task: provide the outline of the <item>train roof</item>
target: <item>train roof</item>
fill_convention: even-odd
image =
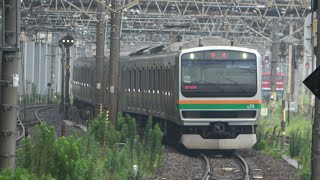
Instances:
[[[204,38],[200,38],[189,41],[179,42],[175,42],[171,44],[167,45],[159,44],[161,45],[151,46],[147,46],[139,49],[130,53],[129,56],[138,56],[154,54],[167,54],[171,53],[180,52],[181,50],[193,48],[197,47],[216,46],[231,46],[231,42],[230,40],[218,37],[202,37]]]
[[[246,48],[233,46],[224,46],[220,45],[218,46],[210,46],[196,47],[182,50],[181,53],[185,53],[198,51],[209,50],[215,49],[222,50],[228,50],[243,51],[251,53],[260,54],[257,50],[253,49]]]

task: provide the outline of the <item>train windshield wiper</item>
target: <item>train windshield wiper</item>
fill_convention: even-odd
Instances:
[[[248,90],[244,89],[239,83],[231,79],[224,77],[222,78],[231,82],[239,88],[241,89],[239,90],[242,90],[244,92],[248,92]]]

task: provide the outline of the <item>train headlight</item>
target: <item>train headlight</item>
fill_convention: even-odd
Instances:
[[[191,53],[189,57],[190,57],[190,58],[192,61],[195,57],[194,53]]]
[[[242,56],[243,59],[247,59],[248,56],[247,53],[243,53]]]

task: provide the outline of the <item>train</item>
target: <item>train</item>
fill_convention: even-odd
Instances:
[[[143,121],[146,117],[151,116],[158,121],[167,141],[180,143],[188,149],[218,150],[251,148],[256,142],[256,133],[257,121],[260,116],[261,102],[261,56],[257,50],[225,45],[226,39],[203,39],[186,42],[178,42],[168,45],[162,45],[151,47],[147,47],[132,51],[121,51],[119,66],[118,111],[132,116]],[[75,61],[73,71],[72,89],[73,93],[73,104],[84,111],[93,111],[95,104],[95,57],[90,58],[81,58]],[[104,108],[108,110],[108,96],[109,88],[108,84],[109,64],[109,57],[105,55],[104,66],[103,90],[104,98]]]
[[[269,71],[267,72],[262,72],[262,98],[266,100],[267,102],[270,98],[271,94],[271,72]],[[284,96],[284,88],[285,74],[281,72],[277,72],[276,77],[276,95],[277,100],[282,99]]]

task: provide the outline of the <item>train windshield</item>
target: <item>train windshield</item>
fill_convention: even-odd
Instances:
[[[205,55],[200,58],[195,58],[195,55],[191,55],[190,53],[182,55],[181,60],[181,92],[183,96],[188,97],[250,97],[254,96],[257,92],[257,65],[256,56],[253,54],[251,54],[244,59],[242,57],[238,58],[234,58],[235,56],[226,58],[219,56],[215,55],[213,60],[212,56],[206,57]]]
[[[270,81],[270,78],[271,80],[270,74],[266,74],[268,75],[262,75],[262,81]],[[283,75],[277,75],[276,77],[276,81],[283,81],[283,77],[284,79]]]

